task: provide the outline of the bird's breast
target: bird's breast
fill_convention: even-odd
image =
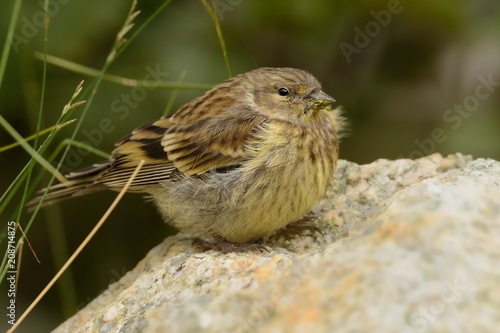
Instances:
[[[241,183],[245,184],[242,203],[244,208],[256,223],[267,225],[258,227],[262,230],[267,230],[267,235],[298,219],[310,211],[315,203],[324,195],[335,166],[337,151],[335,133],[329,131],[327,126],[322,129],[283,128],[276,124],[277,128],[270,128],[255,146],[251,147],[253,151],[253,158],[244,165],[241,174]]]

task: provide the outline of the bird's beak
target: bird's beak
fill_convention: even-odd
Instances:
[[[334,102],[336,102],[334,98],[322,91],[317,91],[312,93],[308,96],[312,99],[314,106],[319,107],[331,106]]]

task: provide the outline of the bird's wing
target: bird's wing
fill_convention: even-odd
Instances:
[[[212,170],[223,172],[232,168],[236,167],[249,157],[245,148],[247,143],[252,140],[266,118],[258,113],[242,109],[226,109],[219,113],[208,116],[200,115],[199,119],[193,119],[193,113],[186,117],[176,115],[172,117],[165,117],[137,129],[117,143],[117,147],[113,152],[109,167],[104,171],[96,181],[97,184],[109,187],[120,187],[124,185],[141,159],[145,159],[145,164],[132,184],[131,190],[139,190],[142,186],[154,184],[170,179],[174,174],[182,174],[190,176],[198,176]]]
[[[266,120],[264,116],[252,111],[236,109],[227,111],[217,115],[193,122],[176,124],[168,129],[162,137],[161,145],[175,168],[186,175],[200,175],[212,170],[224,170],[234,167],[249,158],[247,144],[255,139],[256,134]]]
[[[65,199],[107,189],[120,190],[129,179],[142,158],[145,163],[131,185],[129,191],[143,192],[145,186],[157,184],[181,175],[196,177],[212,170],[223,172],[239,166],[244,161],[249,158],[247,145],[254,140],[268,118],[252,110],[227,108],[214,115],[197,114],[189,112],[185,115],[177,113],[170,117],[165,117],[137,129],[117,143],[110,160],[73,172],[66,176],[68,181],[52,186],[45,196],[41,190],[40,194],[27,204],[32,210],[43,197],[46,205]]]

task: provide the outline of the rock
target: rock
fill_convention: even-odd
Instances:
[[[314,213],[324,234],[307,232],[301,236],[274,236],[266,242],[270,253],[225,254],[213,251],[202,253],[196,250],[187,234],[170,237],[153,249],[137,266],[82,310],[53,332],[358,332],[496,332],[500,321],[500,163],[489,159],[474,160],[459,154],[444,158],[435,154],[418,160],[380,160],[368,165],[360,165],[340,160],[335,178],[324,200],[315,207]]]

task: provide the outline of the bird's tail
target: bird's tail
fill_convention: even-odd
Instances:
[[[67,199],[103,190],[109,188],[101,182],[96,181],[101,177],[103,172],[109,167],[110,162],[103,162],[71,173],[65,176],[67,181],[43,189],[37,192],[37,196],[31,200],[26,205],[30,211],[36,208],[40,202],[42,202],[41,207],[42,207]]]

